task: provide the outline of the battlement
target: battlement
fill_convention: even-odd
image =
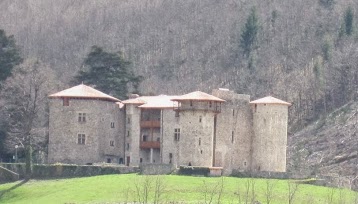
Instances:
[[[250,95],[242,94],[235,93],[234,91],[227,89],[220,88],[218,89],[213,89],[212,94],[213,95],[224,100],[228,102],[231,101],[244,101],[249,102],[250,100]]]

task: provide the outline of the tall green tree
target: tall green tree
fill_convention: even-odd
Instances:
[[[350,7],[349,6],[346,10],[344,18],[345,32],[348,36],[350,36],[354,33],[353,32],[354,27],[353,29],[354,14],[353,9]]]
[[[94,85],[98,89],[106,93],[112,94],[114,96],[123,99],[127,97],[128,91],[130,86],[133,86],[134,92],[138,92],[138,86],[142,80],[142,76],[136,76],[131,69],[131,63],[124,58],[121,52],[113,53],[105,51],[100,47],[96,46],[93,46],[90,52],[87,56],[84,61],[84,69],[79,72],[75,79],[79,83],[83,82],[87,84]]]
[[[20,54],[20,52],[16,45],[15,40],[13,36],[7,36],[5,32],[5,31],[0,29],[0,89],[1,87],[1,82],[3,81],[10,76],[13,68],[17,65],[18,65],[22,63],[22,58]]]
[[[339,37],[343,37],[344,35],[351,36],[353,34],[354,30],[354,12],[351,6],[350,6],[345,10],[344,17],[339,33]]]
[[[256,49],[258,45],[257,43],[258,39],[258,34],[260,29],[259,20],[256,9],[257,8],[253,7],[250,13],[242,30],[240,42],[240,46],[243,50],[244,55],[248,56],[250,55],[252,51]]]

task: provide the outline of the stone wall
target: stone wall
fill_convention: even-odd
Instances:
[[[214,122],[215,114],[213,111],[197,110],[192,110],[180,111],[179,115],[180,119],[180,141],[178,141],[179,149],[179,165],[185,165],[202,166],[211,167],[213,163],[213,156],[214,134]],[[182,105],[185,104],[190,102],[183,102]],[[195,105],[196,101],[192,103]]]
[[[175,112],[171,109],[163,109],[162,112],[161,135],[162,133],[161,142],[161,151],[162,163],[165,164],[174,164],[175,166],[179,166],[179,162],[178,158],[179,152],[179,141],[175,141],[174,136],[174,130],[178,128],[180,128],[179,122],[181,118],[175,116]],[[171,159],[170,157],[171,154]]]
[[[143,164],[145,165],[140,165],[140,173],[146,175],[162,175],[171,174],[175,169],[175,167],[173,165],[169,164]]]
[[[131,166],[138,166],[140,163],[140,142],[141,132],[140,128],[141,112],[140,108],[136,107],[139,105],[131,104],[127,104],[126,107],[126,127],[125,146],[125,150],[126,164],[130,163],[128,164]],[[127,161],[130,160],[130,162]]]
[[[257,171],[265,171],[286,172],[286,157],[287,135],[287,129],[288,107],[287,105],[271,104],[254,104],[253,107],[253,121],[254,127],[253,150],[253,157],[252,170]]]
[[[123,146],[119,139],[123,136],[123,130],[120,124],[120,110],[117,105],[113,102],[98,100],[72,99],[69,100],[69,106],[63,106],[63,99],[51,99],[50,103],[49,134],[48,163],[54,163],[56,162],[81,164],[101,162],[107,162],[107,158],[111,158],[113,163],[118,163],[119,158],[123,157]],[[78,134],[85,134],[85,144],[78,144]],[[86,121],[79,121],[79,113],[85,113]],[[110,141],[114,141],[114,146],[110,146]]]
[[[213,90],[213,95],[227,101],[222,105],[221,112],[217,116],[216,135],[215,166],[222,167],[224,168],[224,175],[229,175],[233,169],[249,170],[251,166],[251,152],[252,148],[251,146],[253,134],[252,119],[252,114],[249,103],[250,99],[249,95],[238,94],[227,90]]]
[[[19,180],[19,174],[17,174],[17,173],[5,168],[1,166],[0,167],[0,183],[9,182],[11,182]]]

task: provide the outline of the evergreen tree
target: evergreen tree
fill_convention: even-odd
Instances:
[[[346,10],[344,20],[345,29],[345,33],[349,36],[351,36],[353,33],[353,28],[354,14],[353,9],[350,7],[349,6]]]
[[[134,90],[137,91],[139,85],[142,80],[142,76],[135,76],[133,72],[130,68],[131,64],[130,62],[124,59],[121,53],[112,53],[104,51],[101,47],[93,46],[90,53],[87,56],[84,61],[84,70],[81,70],[75,78],[78,83],[85,82],[83,83],[94,85],[98,89],[106,93],[112,94],[116,97],[121,98],[126,98],[128,93],[129,85],[132,85]]]
[[[243,28],[243,31],[241,35],[240,43],[240,47],[243,49],[244,55],[249,56],[251,52],[257,48],[257,44],[259,29],[260,29],[258,16],[255,8],[252,8],[249,16]]]
[[[21,58],[19,49],[16,46],[15,41],[13,36],[6,36],[6,34],[3,29],[2,31],[0,28],[0,83],[10,76],[13,68],[17,65],[18,65],[22,62],[22,58]]]

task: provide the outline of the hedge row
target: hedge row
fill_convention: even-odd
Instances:
[[[32,178],[59,178],[78,177],[93,176],[98,175],[115,174],[119,174],[136,173],[139,171],[139,167],[116,166],[112,166],[104,165],[100,166],[90,165],[82,165],[60,164],[34,164],[33,167],[33,171]],[[12,163],[0,163],[0,165],[8,169],[17,173],[22,177],[24,176],[25,172],[25,164],[21,163],[14,164]]]
[[[178,173],[180,175],[192,175],[205,176],[209,176],[210,171],[209,167],[190,166],[180,166]]]

